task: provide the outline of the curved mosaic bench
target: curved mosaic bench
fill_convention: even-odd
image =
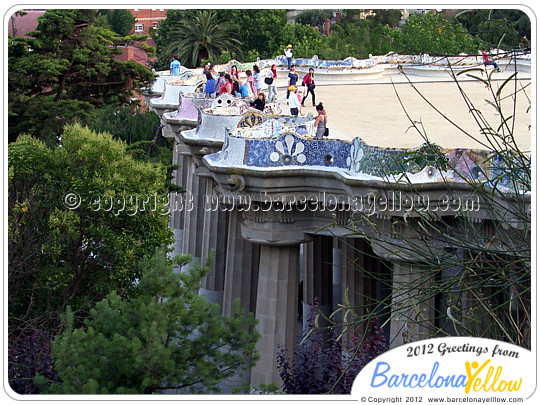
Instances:
[[[172,126],[193,125],[193,126],[197,125],[199,113],[196,101],[201,101],[203,105],[208,103],[210,100],[204,98],[204,93],[190,93],[188,94],[181,94],[181,101],[180,106],[175,112],[167,112],[163,114],[162,119],[168,124]],[[203,106],[207,108],[207,105]]]
[[[164,89],[160,97],[152,99],[149,101],[150,107],[166,109],[167,108],[178,108],[180,103],[180,97],[182,89],[182,86],[178,86],[172,85],[165,83]]]
[[[382,66],[372,66],[374,67],[362,68],[354,68],[350,67],[346,68],[316,67],[314,67],[314,74],[315,82],[318,83],[326,81],[333,81],[331,82],[341,81],[345,82],[350,81],[358,81],[382,78],[385,70]],[[309,68],[298,68],[297,72],[302,76],[309,72]]]
[[[496,61],[502,69],[508,69],[512,70],[517,69],[518,71],[530,73],[531,71],[531,60],[530,55],[526,56],[514,58],[509,58],[497,59]]]
[[[192,71],[187,70],[180,74],[176,76],[164,75],[159,75],[155,81],[150,89],[152,93],[156,94],[160,94],[164,91],[165,83],[170,82],[181,80],[185,80],[189,79],[195,75]]]
[[[223,143],[225,137],[224,130],[225,127],[236,127],[238,123],[243,117],[245,113],[249,108],[247,104],[244,100],[235,98],[228,94],[221,94],[218,98],[212,99],[210,107],[198,108],[198,115],[197,128],[181,132],[182,137],[188,141],[205,141],[211,143]]]
[[[330,80],[347,81],[361,81],[367,79],[380,78],[382,74],[399,73],[394,70],[397,65],[403,66],[405,73],[413,75],[431,77],[439,77],[448,75],[449,64],[457,72],[473,66],[483,66],[483,60],[481,55],[467,55],[447,57],[433,57],[427,54],[415,55],[402,55],[391,52],[385,55],[371,56],[367,59],[357,59],[353,57],[348,57],[342,60],[321,60],[315,55],[311,58],[293,58],[292,62],[297,65],[297,70],[302,74],[306,73],[309,68],[322,69],[315,73],[320,81]],[[230,61],[226,64],[214,66],[216,72],[228,72],[233,64],[237,66],[242,76],[245,70],[251,69],[255,63],[261,68],[267,68],[274,64],[278,67],[278,77],[283,79],[287,74],[287,59],[283,54],[273,59],[260,60],[241,63],[237,61]],[[518,71],[531,73],[531,54],[520,55],[516,57],[504,55],[495,59],[502,66],[512,66],[514,62]],[[159,94],[160,88],[166,80],[171,80],[170,76],[159,76],[153,86],[153,94]],[[175,78],[181,79],[181,75]],[[196,74],[190,71],[189,74]]]
[[[530,181],[526,177],[530,170],[530,161],[525,161],[521,171],[515,169],[514,161],[509,165],[509,159],[514,160],[518,158],[481,150],[459,149],[443,149],[433,144],[424,144],[418,147],[409,149],[395,148],[384,148],[367,145],[361,138],[356,138],[351,142],[327,139],[312,139],[303,130],[303,125],[291,126],[281,126],[272,123],[273,132],[268,130],[269,119],[256,127],[232,130],[227,130],[221,152],[204,157],[210,166],[232,167],[267,171],[276,169],[285,170],[296,170],[302,168],[309,168],[321,171],[333,171],[339,173],[344,177],[378,179],[386,181],[419,183],[442,182],[455,182],[462,183],[475,181],[504,191],[509,188],[515,190],[513,183],[518,182],[522,191],[530,191]]]

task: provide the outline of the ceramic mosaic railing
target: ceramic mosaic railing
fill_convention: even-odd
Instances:
[[[181,86],[170,85],[167,83],[165,83],[164,89],[160,97],[152,99],[149,101],[151,107],[162,107],[177,108],[180,104],[180,99],[182,90]]]
[[[469,55],[445,57],[435,57],[427,54],[415,55],[404,55],[393,53],[385,55],[370,56],[369,58],[360,60],[353,57],[349,57],[339,61],[322,60],[316,55],[311,58],[293,58],[291,62],[299,66],[330,69],[335,68],[370,68],[380,64],[402,64],[433,65],[448,66],[449,64],[453,66],[474,66],[483,64],[483,59],[481,55]],[[287,59],[283,54],[273,59],[261,60],[255,62],[261,67],[269,67],[273,64],[282,67],[287,66]],[[518,59],[530,61],[531,55],[530,54],[520,54]],[[253,63],[246,63],[246,69],[251,69]],[[242,64],[234,62],[238,67]],[[502,59],[505,55],[499,55]]]
[[[221,152],[204,157],[210,164],[224,167],[254,168],[261,170],[292,170],[300,168],[309,168],[326,171],[331,170],[340,172],[344,177],[380,179],[387,181],[410,181],[414,183],[477,181],[503,190],[508,187],[515,190],[513,183],[521,183],[521,187],[526,191],[530,182],[526,181],[526,172],[530,172],[530,162],[524,162],[522,173],[515,169],[515,160],[509,161],[500,154],[479,150],[457,149],[443,149],[433,144],[425,144],[412,149],[392,148],[384,148],[368,145],[358,137],[351,142],[328,139],[315,139],[307,133],[308,122],[286,125],[262,114],[258,117],[241,120],[234,130],[227,129]]]
[[[196,124],[198,121],[199,111],[199,107],[205,108],[210,105],[211,100],[205,99],[203,93],[190,93],[186,94],[181,94],[181,101],[180,106],[176,111],[164,113],[162,117],[168,124]]]
[[[394,53],[384,55],[370,56],[369,58],[360,60],[353,57],[332,61],[319,59],[316,55],[311,58],[293,58],[292,63],[296,64],[302,73],[306,68],[320,69],[324,73],[341,72],[346,80],[361,80],[372,76],[366,75],[351,76],[351,73],[373,71],[377,73],[376,69],[382,71],[388,67],[394,67],[399,64],[410,69],[415,69],[416,74],[429,75],[429,73],[439,74],[450,66],[454,69],[461,70],[477,66],[483,66],[483,60],[481,55],[469,55],[446,57],[437,57],[426,54],[416,55],[402,55]],[[252,69],[255,64],[264,69],[274,64],[282,70],[287,66],[287,60],[285,56],[281,55],[273,59],[258,60],[254,62],[240,62],[233,60],[225,64],[213,66],[216,72],[229,72],[232,65],[236,65],[242,75],[247,69]],[[164,76],[159,76],[152,87],[153,94],[159,94],[163,89],[164,84],[169,81],[184,81],[188,79],[205,81],[200,68],[182,73],[187,76],[168,76],[168,72],[161,72]],[[519,70],[525,72],[531,72],[531,54],[520,54],[518,58],[511,58],[511,55],[498,55],[497,62],[503,65],[515,63]],[[341,76],[333,76],[333,81]]]
[[[433,65],[448,66],[449,64],[453,66],[471,66],[482,64],[483,60],[481,55],[466,55],[446,57],[432,56],[428,54],[412,55],[404,55],[391,52],[385,55],[371,55],[366,59],[357,59],[353,57],[348,57],[342,60],[327,60],[319,59],[316,54],[311,58],[293,58],[291,62],[300,67],[304,66],[308,67],[332,69],[333,68],[370,68],[377,65],[396,64]],[[287,59],[284,55],[280,55],[272,59],[267,59],[250,62],[241,62],[232,60],[225,64],[215,65],[213,69],[217,72],[229,72],[234,64],[241,71],[252,69],[253,65],[257,65],[261,68],[268,68],[272,65],[282,68],[287,66]],[[158,92],[162,90],[163,82],[171,80],[175,77],[180,80],[184,80],[190,77],[189,75],[195,75],[201,77],[201,69],[186,70],[179,76],[169,76],[168,71],[158,72],[159,77],[157,78],[152,90]],[[499,54],[495,53],[497,60],[517,59],[519,61],[531,63],[531,53],[508,54],[504,53]],[[182,76],[187,74],[189,77]]]
[[[170,82],[175,82],[180,80],[183,81],[188,80],[195,76],[193,72],[186,69],[186,70],[179,75],[173,76],[163,74],[169,72],[159,72],[158,76],[154,82],[151,88],[151,92],[155,94],[160,94],[164,91],[165,83]]]
[[[255,109],[251,109],[246,112],[238,123],[236,131],[240,131],[235,136],[259,138],[260,137],[270,137],[282,131],[283,127],[301,125],[313,120],[312,114],[308,113],[305,117],[299,116],[284,115],[276,116],[266,114]]]
[[[245,101],[241,99],[235,98],[227,94],[221,94],[217,99],[197,100],[194,101],[195,106],[198,107],[198,123],[195,129],[184,131],[181,133],[184,138],[195,141],[205,141],[213,143],[222,143],[225,137],[224,128],[229,127],[236,127],[238,123],[249,109],[249,107]],[[210,100],[210,106],[207,105]]]

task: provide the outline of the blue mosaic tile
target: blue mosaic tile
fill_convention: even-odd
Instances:
[[[245,163],[247,166],[264,167],[295,166],[316,166],[331,167],[347,169],[347,159],[350,153],[350,144],[346,142],[334,140],[326,140],[306,139],[290,132],[284,132],[280,137],[272,139],[247,139]]]

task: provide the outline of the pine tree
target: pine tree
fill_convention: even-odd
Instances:
[[[137,297],[131,300],[122,299],[118,294],[112,293],[96,305],[82,328],[73,329],[71,311],[67,312],[65,320],[67,326],[63,333],[54,340],[51,351],[61,383],[51,383],[49,393],[78,394],[149,394],[165,390],[179,390],[183,393],[190,392],[219,392],[218,384],[223,380],[254,364],[257,358],[255,344],[259,335],[254,329],[255,320],[252,314],[244,316],[237,300],[232,317],[220,316],[218,304],[208,304],[204,296],[197,295],[201,280],[209,271],[209,262],[202,266],[196,264],[188,273],[173,273],[171,261],[167,259],[164,251],[159,251],[152,257],[144,260],[144,266],[147,270],[137,285]],[[178,264],[183,265],[191,260],[190,256],[177,257]]]

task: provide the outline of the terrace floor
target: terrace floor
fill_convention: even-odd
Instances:
[[[409,84],[403,74],[385,75],[383,79],[367,80],[359,84],[331,84],[317,85],[315,90],[317,103],[322,101],[328,114],[328,125],[331,137],[348,140],[358,136],[370,145],[393,147],[416,147],[424,142],[422,135],[415,129],[411,127],[411,120],[415,121],[419,129],[433,142],[443,147],[456,148],[492,149],[472,116],[456,83],[449,79],[434,77],[409,76],[414,85]],[[514,113],[513,98],[508,96],[514,89],[514,81],[509,82],[504,86],[501,96],[505,117],[515,114],[515,119],[513,132],[518,146],[522,151],[530,151],[532,133],[531,124],[535,109],[531,108],[531,74],[519,72],[517,86],[519,90]],[[500,123],[500,118],[492,104],[493,96],[485,85],[479,81],[462,78],[459,82],[466,95],[496,131]],[[504,71],[492,75],[494,93],[510,76],[510,72]],[[310,94],[301,113],[311,112],[316,115],[315,109],[311,104]],[[281,77],[277,81],[279,97],[284,94],[286,83]],[[285,100],[280,103],[284,112],[289,111]],[[482,141],[483,145],[472,137]]]

